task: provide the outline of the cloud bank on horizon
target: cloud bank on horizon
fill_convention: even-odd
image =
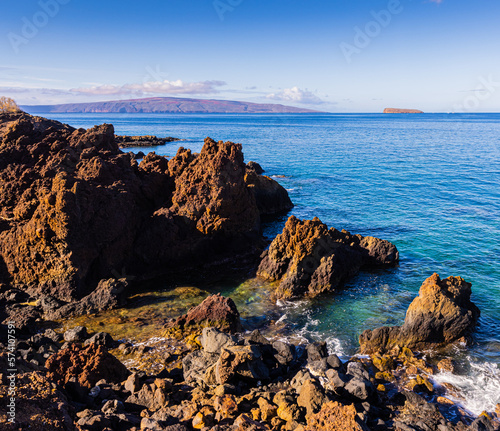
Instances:
[[[500,80],[500,58],[496,55],[500,33],[495,17],[500,13],[500,2],[472,3],[467,0],[361,0],[355,4],[339,0],[311,4],[298,2],[285,6],[279,0],[255,0],[220,10],[205,1],[195,12],[182,0],[157,3],[153,6],[129,4],[125,7],[116,0],[107,1],[27,0],[22,2],[0,4],[0,24],[4,31],[0,38],[0,94],[16,98],[19,104],[51,104],[105,100],[110,96],[120,98],[182,95],[263,103],[278,102],[323,110],[350,112],[379,112],[386,106],[417,108],[427,111],[450,111],[458,104],[480,111],[500,111],[500,91],[491,91],[477,104],[464,99],[463,90],[481,85],[484,79]]]
[[[227,85],[224,81],[183,82],[182,80],[171,81],[166,80],[162,81],[153,81],[133,84],[115,85],[111,84],[86,87],[80,87],[69,90],[75,93],[91,95],[118,95],[122,96],[137,95],[150,95],[181,94],[198,95],[218,93],[219,87]]]
[[[325,102],[323,100],[311,92],[307,90],[303,90],[296,87],[288,88],[276,93],[271,93],[266,96],[269,99],[276,100],[293,103],[311,104],[316,105],[322,104]]]

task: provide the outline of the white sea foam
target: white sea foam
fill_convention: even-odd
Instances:
[[[278,319],[275,323],[275,325],[282,323],[286,320],[288,316],[286,312],[285,314]]]
[[[465,375],[457,375],[445,372],[441,372],[431,377],[437,384],[450,383],[459,389],[465,400],[457,399],[450,395],[447,396],[473,414],[478,415],[485,411],[494,411],[497,403],[500,403],[500,369],[497,364],[487,362],[477,363],[468,358],[470,365],[470,371]]]
[[[275,302],[278,307],[296,309],[308,303],[308,301],[306,300],[288,301],[284,299],[279,299]]]
[[[328,352],[330,354],[335,354],[340,357],[340,359],[344,360],[348,360],[348,355],[346,355],[344,347],[341,340],[333,336],[329,336],[325,340],[327,344]]]

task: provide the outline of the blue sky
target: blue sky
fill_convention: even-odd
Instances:
[[[500,112],[500,2],[496,0],[364,0],[320,1],[302,0],[145,0],[141,1],[91,0],[22,0],[15,2],[1,2],[0,7],[0,94],[13,97],[21,104],[43,104],[167,96],[238,100],[253,102],[280,103],[334,112],[379,112],[385,107],[409,107],[431,112]]]

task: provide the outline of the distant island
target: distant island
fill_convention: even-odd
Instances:
[[[383,112],[383,113],[388,114],[419,114],[424,113],[423,111],[416,109],[410,109],[390,108],[385,108]]]
[[[261,104],[237,101],[219,100],[211,100],[169,97],[151,97],[149,98],[83,103],[77,103],[50,105],[30,105],[20,107],[24,110],[32,114],[47,113],[176,113],[180,114],[217,113],[236,113],[240,114],[245,113],[255,114],[266,113],[314,113],[319,111],[276,104]]]

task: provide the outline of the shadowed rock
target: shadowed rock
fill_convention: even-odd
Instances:
[[[287,192],[282,186],[270,177],[258,174],[259,169],[255,170],[247,167],[245,178],[245,182],[253,193],[255,197],[259,211],[261,215],[272,215],[288,211],[292,209],[294,205],[291,201]]]
[[[459,277],[451,277],[441,280],[438,274],[434,274],[425,280],[420,289],[419,296],[415,298],[408,308],[404,324],[399,327],[383,327],[372,330],[365,330],[360,337],[361,352],[366,353],[389,350],[397,345],[419,350],[427,348],[444,346],[458,340],[466,340],[476,324],[480,314],[479,309],[470,301],[471,291],[471,284]]]
[[[392,266],[398,262],[399,254],[396,247],[390,242],[372,237],[363,237],[359,235],[352,235],[345,230],[339,231],[333,228],[329,229],[318,218],[302,221],[291,215],[286,224],[282,233],[276,237],[260,263],[258,270],[258,275],[266,279],[280,282],[275,293],[278,298],[293,298],[306,295],[315,296],[321,293],[335,290],[344,282],[354,275],[363,267],[376,266]]]

